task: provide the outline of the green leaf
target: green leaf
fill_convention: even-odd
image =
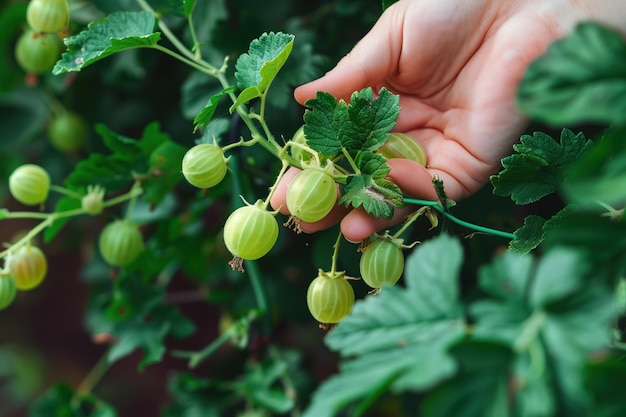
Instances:
[[[235,66],[236,70],[235,75],[239,87],[243,90],[240,94],[230,110],[231,112],[239,106],[253,99],[263,95],[286,61],[292,50],[295,37],[289,34],[271,32],[262,34],[259,38],[252,41],[249,48],[248,52],[240,55]]]
[[[168,337],[183,338],[194,333],[195,327],[176,307],[164,304],[164,293],[163,289],[145,282],[135,275],[124,275],[117,278],[112,299],[104,313],[109,321],[111,327],[106,330],[119,341],[109,350],[108,358],[111,363],[116,361],[139,349],[143,350],[145,355],[139,364],[139,370],[143,370],[147,365],[160,362],[165,352],[164,340]]]
[[[460,370],[459,374],[436,389],[426,400],[423,406],[423,416],[428,417],[504,417],[509,416],[509,368],[513,358],[511,350],[501,345],[480,341],[465,341],[456,345],[451,349],[451,353],[459,364]]]
[[[358,152],[355,163],[359,170],[360,174],[349,176],[346,181],[346,185],[340,198],[338,203],[357,208],[363,206],[366,212],[371,214],[376,217],[383,217],[389,219],[393,215],[394,207],[402,207],[405,205],[401,191],[397,185],[389,180],[385,179],[390,170],[385,158],[381,155],[366,151]]]
[[[156,148],[163,143],[170,141],[169,136],[161,131],[158,122],[152,122],[144,130],[140,139],[127,138],[112,131],[103,125],[97,125],[96,130],[102,137],[105,144],[113,153],[108,155],[97,153],[91,153],[88,158],[80,161],[66,179],[66,186],[71,189],[84,189],[89,185],[101,185],[109,192],[114,192],[126,187],[130,187],[135,181],[134,173],[148,170],[149,157]],[[151,197],[151,202],[157,202],[170,190],[161,189]],[[155,186],[149,183],[150,177],[147,181],[148,188]],[[166,183],[173,186],[173,182]]]
[[[494,194],[501,196],[510,196],[516,204],[528,204],[536,201],[556,191],[564,181],[567,171],[591,146],[592,142],[587,140],[582,133],[576,134],[569,130],[565,129],[561,132],[560,143],[544,133],[537,131],[533,136],[525,135],[521,136],[521,143],[514,145],[515,154],[509,156],[502,159],[503,171],[490,178],[494,188]]]
[[[582,253],[586,260],[590,264],[594,279],[606,282],[612,285],[621,276],[626,272],[626,230],[626,221],[614,221],[594,213],[574,212],[570,211],[556,222],[545,235],[544,245],[548,248],[556,246],[565,246],[573,248]]]
[[[459,301],[458,279],[463,257],[462,247],[457,240],[444,234],[421,245],[408,257],[406,265],[406,289],[395,287],[385,288],[378,296],[370,296],[356,303],[352,313],[345,319],[327,336],[326,341],[330,348],[339,352],[344,359],[340,367],[340,373],[325,381],[314,395],[310,407],[305,411],[304,416],[322,417],[335,415],[337,411],[358,400],[364,399],[363,407],[372,401],[371,394],[388,389],[395,393],[407,390],[425,390],[451,375],[457,368],[447,353],[448,347],[464,335],[464,322]]]
[[[554,42],[545,53],[530,64],[520,84],[518,91],[518,105],[523,112],[538,120],[561,126],[589,122],[611,123],[626,120],[626,44],[620,33],[596,23],[586,22],[580,24],[565,38]]]
[[[567,180],[562,186],[565,197],[570,201],[581,205],[596,206],[598,201],[610,205],[623,206],[626,201],[626,140],[626,125],[614,125],[607,129],[599,141],[574,164],[568,174]]]
[[[606,345],[608,338],[609,320],[613,311],[611,292],[599,283],[587,279],[589,264],[579,251],[563,247],[554,247],[536,262],[531,255],[520,256],[508,253],[497,258],[492,265],[480,269],[480,285],[491,297],[470,304],[470,314],[476,319],[472,333],[474,338],[505,343],[520,354],[532,354],[533,362],[528,366],[537,367],[546,355],[551,361],[550,374],[557,379],[570,405],[581,406],[584,396],[580,372],[590,354]],[[531,399],[534,394],[524,393],[524,398]],[[540,395],[541,385],[531,388],[539,390],[535,394]],[[528,407],[527,403],[519,407]]]
[[[71,218],[70,217],[66,217],[55,220],[44,232],[44,241],[47,243],[51,242],[54,237],[58,234]],[[57,213],[63,212],[80,208],[81,206],[81,201],[75,198],[69,197],[63,197],[57,201],[54,212]]]
[[[32,405],[29,411],[29,417],[116,417],[117,413],[115,409],[92,394],[84,394],[76,392],[69,386],[65,384],[59,383],[51,388],[39,399]]]
[[[156,19],[151,12],[142,11],[140,12],[115,12],[103,19],[91,22],[85,30],[76,35],[64,40],[67,50],[62,56],[53,69],[53,74],[57,75],[72,71],[78,71],[87,66],[118,52],[134,48],[155,46],[160,38],[160,33],[154,31]]]
[[[384,144],[396,122],[399,112],[399,96],[393,94],[384,88],[380,90],[378,97],[374,99],[372,91],[369,87],[352,94],[349,105],[328,93],[318,92],[316,98],[308,100],[305,104],[307,108],[304,117],[305,122],[304,131],[309,146],[322,154],[330,156],[340,153],[343,148],[355,156],[360,151],[374,151]]]
[[[219,93],[212,96],[206,106],[198,113],[194,119],[194,133],[199,126],[205,126],[209,124],[218,105],[221,98],[226,94],[228,94],[234,91],[234,87],[233,86],[222,89]]]
[[[399,115],[399,96],[393,94],[384,88],[381,89],[377,98],[372,100],[372,92],[369,87],[353,94],[348,105],[348,115],[353,129],[350,129],[350,134],[342,138],[342,146],[350,151],[374,151],[383,145],[388,138],[390,130],[396,125],[396,120]]]
[[[341,139],[348,127],[349,122],[348,107],[346,103],[342,100],[338,101],[332,94],[324,92],[317,92],[316,98],[307,100],[305,104],[307,109],[304,115],[305,124],[304,130],[307,140],[307,144],[313,149],[323,155],[331,156],[340,153],[343,147]]]
[[[524,220],[524,225],[514,232],[515,237],[509,244],[509,249],[513,252],[520,254],[526,254],[537,247],[543,241],[543,227],[546,221],[545,219],[537,215],[529,215]]]
[[[216,384],[207,379],[202,379],[187,373],[178,373],[168,381],[168,390],[174,399],[174,403],[167,406],[163,413],[163,417],[216,417],[220,416],[220,412],[221,404],[224,394],[217,389]]]
[[[294,399],[289,397],[281,387],[273,387],[286,373],[288,368],[288,364],[280,360],[256,364],[246,371],[245,375],[236,384],[235,389],[241,393],[244,398],[248,398],[257,405],[274,412],[280,414],[286,413],[294,407]]]

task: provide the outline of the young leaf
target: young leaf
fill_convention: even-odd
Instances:
[[[562,183],[566,175],[567,170],[591,147],[592,142],[587,140],[582,133],[576,134],[569,130],[564,129],[558,142],[545,133],[539,132],[534,133],[533,136],[525,135],[521,136],[521,143],[514,145],[515,154],[509,156],[502,159],[503,170],[498,174],[490,178],[494,188],[494,194],[501,196],[511,196],[512,200],[520,205],[534,202],[554,192]]]
[[[369,87],[352,94],[349,105],[328,93],[318,92],[316,98],[308,100],[305,104],[308,108],[304,116],[305,123],[304,132],[307,137],[307,143],[313,149],[324,155],[331,156],[341,152],[342,148],[346,149],[350,154],[355,155],[360,151],[374,151],[384,144],[396,122],[399,112],[399,96],[393,94],[384,88],[379,93],[378,97],[374,99],[372,91]]]
[[[212,96],[206,106],[198,113],[194,119],[194,133],[199,126],[205,126],[210,123],[211,120],[221,98],[226,94],[228,94],[234,91],[234,87],[233,86],[223,89],[218,93]]]
[[[352,175],[348,177],[343,193],[338,203],[357,208],[362,206],[366,211],[376,217],[383,217],[389,219],[393,215],[394,207],[403,207],[404,205],[402,193],[397,185],[390,181],[385,179],[390,170],[385,158],[381,155],[366,151],[358,153],[355,162],[360,171],[360,174]]]
[[[452,374],[456,367],[448,353],[448,348],[464,335],[464,322],[459,301],[458,279],[463,257],[462,247],[457,240],[446,235],[442,235],[417,248],[406,260],[406,289],[395,287],[385,288],[377,297],[369,297],[356,303],[353,312],[328,335],[326,341],[330,348],[339,352],[344,359],[340,367],[340,373],[327,380],[314,394],[311,405],[303,415],[307,417],[323,417],[336,415],[337,411],[358,400],[365,398],[364,407],[371,401],[370,395],[387,388],[394,392],[426,389]]]
[[[540,245],[544,241],[545,235],[555,228],[559,226],[559,224],[570,216],[580,212],[580,208],[574,204],[569,204],[547,220],[540,216],[534,215],[527,216],[524,220],[524,226],[518,229],[514,232],[515,238],[509,244],[509,249],[513,252],[522,255],[529,253],[533,249]]]
[[[515,237],[509,244],[509,249],[513,252],[521,255],[526,254],[537,247],[543,241],[543,227],[546,221],[545,219],[540,216],[534,215],[529,215],[524,220],[524,225],[514,232]]]
[[[231,107],[231,112],[239,106],[253,99],[263,95],[286,61],[292,49],[295,36],[289,34],[269,32],[271,33],[265,33],[251,42],[248,53],[241,54],[237,61],[235,77],[236,77],[238,86],[243,90],[238,97],[236,101]]]
[[[553,43],[546,53],[530,64],[520,84],[518,91],[518,104],[523,112],[536,119],[556,125],[578,124],[582,122],[597,122],[609,124],[626,120],[626,43],[618,32],[596,23],[586,22],[578,25],[570,35]]]
[[[64,40],[67,50],[56,64],[52,72],[56,75],[72,71],[79,71],[83,68],[109,56],[115,53],[134,48],[155,46],[160,38],[160,33],[154,32],[155,18],[151,12],[142,11],[140,12],[115,12],[103,19],[91,22],[85,30],[76,35]]]
[[[316,98],[307,100],[305,104],[308,108],[304,115],[305,124],[304,130],[307,140],[307,144],[313,149],[323,155],[332,156],[341,153],[342,147],[341,137],[344,135],[344,131],[348,129],[349,119],[347,104],[342,100],[338,101],[332,94],[324,92],[317,92]]]
[[[383,145],[389,136],[389,133],[396,123],[396,120],[399,115],[399,96],[393,94],[384,88],[381,89],[377,98],[372,100],[372,91],[370,87],[353,94],[348,105],[348,114],[351,125],[350,134],[345,136],[342,141],[342,146],[352,152],[357,151],[374,151]]]

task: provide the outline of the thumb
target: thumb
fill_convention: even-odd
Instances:
[[[401,28],[402,24],[396,20],[401,17],[403,13],[388,13],[393,7],[392,5],[381,17],[374,26],[355,46],[351,52],[338,62],[334,68],[320,78],[296,88],[294,95],[297,101],[302,105],[307,100],[315,97],[318,91],[326,91],[341,99],[348,100],[353,92],[369,86],[378,86],[386,76],[394,71],[397,58],[401,45],[401,40],[394,37],[401,37],[401,31],[398,33],[394,32],[394,28]]]

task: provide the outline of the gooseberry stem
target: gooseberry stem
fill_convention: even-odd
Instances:
[[[410,198],[404,197],[403,201],[410,204],[414,204],[432,207],[454,223],[475,231],[492,235],[509,239],[514,239],[516,238],[515,234],[481,226],[461,220],[445,210],[439,202],[433,201]]]
[[[337,267],[337,263],[339,248],[342,236],[343,236],[342,232],[340,231],[334,245],[334,250],[332,258],[331,268],[330,272],[331,276],[334,276],[336,272]]]

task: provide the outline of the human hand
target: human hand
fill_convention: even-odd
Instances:
[[[317,91],[326,91],[347,101],[354,91],[370,86],[376,91],[384,87],[400,96],[401,111],[394,130],[409,134],[423,146],[429,159],[426,168],[407,160],[393,159],[388,161],[391,168],[389,176],[407,196],[425,199],[436,199],[431,180],[435,174],[442,180],[448,196],[454,200],[460,200],[481,188],[498,169],[501,158],[508,154],[529,121],[515,109],[516,88],[528,64],[545,50],[550,43],[564,34],[566,24],[556,12],[562,12],[563,1],[459,0],[422,1],[401,0],[386,10],[373,28],[337,66],[321,78],[296,89],[295,96],[300,104],[315,96]],[[321,222],[300,225],[305,232],[312,232],[326,228],[341,220],[341,229],[347,240],[358,241],[365,239],[375,232],[400,222],[410,209],[398,209],[391,220],[375,219],[361,209],[351,210],[338,206]],[[285,196],[288,184],[297,171],[291,169],[284,177],[273,196],[271,205],[287,215]]]

